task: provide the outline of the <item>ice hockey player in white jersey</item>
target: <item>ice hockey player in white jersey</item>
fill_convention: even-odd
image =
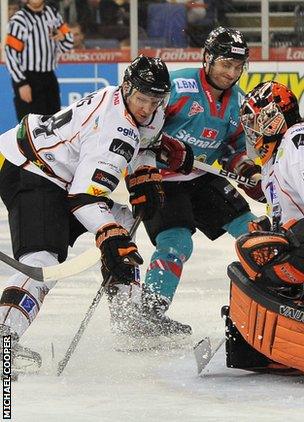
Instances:
[[[128,231],[133,222],[133,218],[140,214],[144,220],[150,217],[163,202],[163,192],[161,184],[161,176],[155,166],[155,155],[145,148],[156,142],[163,124],[165,104],[170,91],[169,75],[165,63],[160,59],[141,55],[133,61],[127,69],[121,86],[110,86],[90,94],[84,98],[52,116],[29,114],[14,128],[0,136],[0,151],[5,158],[0,174],[0,195],[8,210],[8,214],[14,257],[22,262],[32,266],[50,266],[66,260],[68,247],[73,244],[78,236],[86,231],[96,234],[96,246],[100,249],[102,269],[113,276],[116,283],[127,285],[134,281],[135,265],[143,262],[136,245],[130,237]],[[55,283],[42,283],[31,279],[20,273],[16,273],[6,282],[0,301],[0,321],[1,333],[11,333],[17,341],[37,316],[46,295]],[[126,205],[114,204],[110,197],[112,191],[116,188],[123,173],[129,166],[128,188],[133,209],[133,216]]]
[[[226,315],[226,351],[228,366],[252,370],[290,373],[296,370],[304,372],[303,348],[304,344],[304,188],[304,123],[301,118],[297,99],[290,89],[274,80],[260,84],[246,95],[240,112],[242,124],[247,135],[248,149],[255,152],[262,162],[262,186],[268,203],[272,223],[265,217],[253,222],[251,232],[240,237],[235,244],[240,263],[232,263],[227,270],[231,280],[230,308]]]

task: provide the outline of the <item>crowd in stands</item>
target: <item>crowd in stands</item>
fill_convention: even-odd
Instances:
[[[201,48],[207,35],[216,25],[230,26],[225,15],[235,12],[235,3],[231,0],[138,0],[139,47],[149,47],[153,48],[164,47],[192,47]],[[124,48],[130,46],[129,34],[130,30],[130,0],[48,0],[47,3],[56,7],[65,20],[71,27],[76,41],[74,47],[78,49],[89,48]],[[295,10],[295,33],[303,33],[303,11],[300,13]],[[9,0],[9,17],[18,10],[24,1],[20,0]],[[274,44],[278,34],[270,34],[270,38]],[[274,10],[274,3],[270,3],[270,11]],[[299,38],[294,36],[296,43]],[[252,5],[243,5],[247,8]]]

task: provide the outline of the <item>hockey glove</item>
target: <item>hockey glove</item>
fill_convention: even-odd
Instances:
[[[271,231],[271,223],[268,217],[269,216],[264,215],[260,217],[248,222],[248,230],[249,232],[260,231]]]
[[[135,265],[139,265],[143,263],[143,259],[138,252],[137,247],[131,238],[127,230],[117,223],[110,223],[99,229],[96,235],[96,245],[101,251],[102,272],[105,272],[111,274],[116,282],[119,283],[128,284],[134,281],[134,273]]]
[[[194,159],[194,155],[191,146],[179,140],[169,137],[162,134],[161,143],[156,157],[159,162],[167,165],[167,170],[177,172],[184,174],[188,174],[192,171]]]
[[[130,194],[130,205],[131,203],[134,219],[140,214],[144,221],[152,218],[155,212],[163,206],[165,194],[162,188],[162,177],[158,170],[154,167],[148,166],[141,166],[131,175],[127,176],[126,180],[127,188]]]
[[[261,166],[257,165],[251,160],[245,160],[237,169],[238,174],[247,178],[258,177],[261,173]],[[244,190],[247,195],[251,198],[259,202],[265,203],[266,199],[261,187],[261,177],[255,187],[248,187],[243,184],[238,184],[238,187]]]
[[[236,242],[236,250],[242,265],[249,277],[253,280],[259,282],[266,282],[268,286],[276,287],[281,286],[300,285],[304,284],[304,218],[298,221],[292,219],[283,225],[280,233],[275,233],[266,231],[254,232],[240,236]]]
[[[242,235],[236,240],[236,251],[243,268],[251,280],[258,281],[261,277],[263,271],[271,265],[278,256],[282,256],[290,250],[290,243],[285,234],[260,231],[253,232]]]

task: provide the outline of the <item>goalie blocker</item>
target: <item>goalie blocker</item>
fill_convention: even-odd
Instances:
[[[228,268],[228,275],[230,279],[230,306],[222,307],[222,315],[226,315],[226,361],[227,367],[236,368],[254,371],[286,373],[304,373],[304,302],[296,298],[284,297],[279,290],[268,288],[266,284],[256,283],[249,278],[239,262],[234,262]]]

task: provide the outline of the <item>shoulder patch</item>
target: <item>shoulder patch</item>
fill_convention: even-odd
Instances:
[[[173,82],[175,86],[176,92],[180,93],[183,92],[199,92],[199,90],[198,85],[196,80],[192,78],[188,79],[184,78],[177,78],[173,80]]]
[[[304,134],[302,133],[300,134],[298,134],[292,137],[292,141],[297,149],[301,146],[304,146]]]

